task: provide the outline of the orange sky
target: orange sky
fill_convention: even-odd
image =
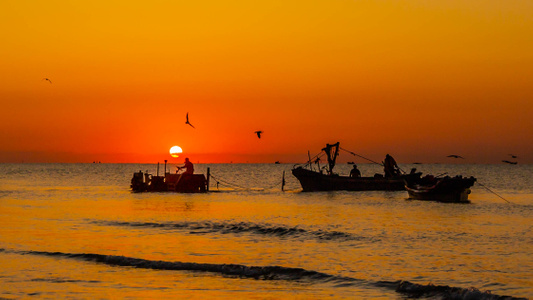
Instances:
[[[449,162],[445,155],[458,154],[466,157],[465,163],[498,163],[512,153],[519,156],[518,163],[533,163],[533,2],[524,0],[423,1],[419,0],[263,1],[46,1],[2,0],[0,4],[0,99],[1,103],[0,162],[154,162],[172,159],[168,153],[170,146],[179,145],[194,162],[300,162],[306,159],[308,149],[315,154],[327,143],[341,142],[342,147],[377,161],[389,152],[400,162]],[[184,124],[187,111],[196,130]],[[253,133],[263,129],[263,138],[259,140]],[[364,161],[346,156],[345,160]]]

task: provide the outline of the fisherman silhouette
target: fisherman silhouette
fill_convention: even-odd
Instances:
[[[192,175],[194,173],[194,169],[193,165],[190,161],[189,158],[185,158],[185,161],[184,166],[181,167],[177,166],[177,172],[182,169],[185,169],[185,172],[182,174]]]
[[[400,175],[400,173],[399,168],[394,158],[388,154],[387,153],[385,159],[383,163],[385,175],[385,177],[392,177]]]
[[[350,177],[361,177],[361,173],[359,169],[358,171],[357,165],[353,164],[353,168],[350,172]]]

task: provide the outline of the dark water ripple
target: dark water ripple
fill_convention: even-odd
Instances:
[[[83,280],[78,280],[59,278],[36,278],[31,280],[33,282],[42,282],[61,283],[99,283],[102,281],[89,280],[91,281]]]
[[[107,222],[94,222],[94,223],[114,226],[137,227],[173,229],[180,229],[191,230],[190,234],[200,234],[213,233],[230,234],[251,233],[261,235],[265,235],[282,237],[287,236],[311,236],[320,240],[338,240],[345,241],[362,240],[364,237],[352,235],[352,234],[336,231],[325,231],[321,230],[313,231],[295,227],[280,226],[264,224],[259,224],[243,222],[235,223],[199,222],[160,223],[150,222],[127,222],[109,221]]]
[[[0,198],[11,196],[19,191],[13,190],[0,190]]]
[[[424,285],[416,284],[406,281],[402,281],[397,285],[396,292],[401,293],[413,298],[432,298],[437,297],[448,300],[478,299],[487,300],[508,300],[523,299],[528,300],[525,298],[518,298],[510,296],[503,296],[495,295],[488,291],[483,292],[473,287],[469,288],[462,288],[446,286],[437,286],[432,284]]]
[[[413,298],[457,299],[510,300],[527,299],[508,296],[501,296],[492,294],[488,291],[483,292],[475,288],[463,288],[446,286],[424,285],[417,284],[406,281],[398,281],[390,282],[386,281],[370,282],[359,279],[332,275],[316,271],[299,268],[290,268],[278,266],[249,266],[237,264],[218,264],[162,261],[157,261],[121,256],[84,253],[79,254],[71,253],[36,251],[14,251],[0,248],[0,252],[13,253],[24,255],[37,255],[79,260],[104,264],[111,266],[119,266],[161,270],[188,271],[216,273],[226,276],[234,276],[240,278],[249,278],[261,280],[276,280],[320,282],[334,282],[336,286],[342,287],[365,284],[385,288],[393,289],[397,292]]]

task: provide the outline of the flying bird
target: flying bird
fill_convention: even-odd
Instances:
[[[464,159],[464,157],[457,155],[450,155],[446,157],[455,158],[459,158]]]
[[[43,78],[42,80],[48,81],[51,85],[52,84],[51,80],[48,78]]]
[[[186,115],[186,120],[185,124],[187,124],[194,128],[195,128],[189,121],[188,112]]]
[[[258,138],[260,139],[261,137],[261,133],[262,135],[263,131],[259,131],[261,130],[253,132],[256,133]]]
[[[508,154],[513,158],[518,158],[518,156],[512,154]]]
[[[502,160],[502,162],[515,165],[517,164],[517,162],[513,162],[506,160]]]

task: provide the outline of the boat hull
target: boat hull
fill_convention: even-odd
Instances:
[[[407,187],[406,188],[408,192],[409,199],[418,200],[432,201],[452,203],[471,203],[467,196],[472,192],[469,188],[457,191],[443,193],[441,192],[434,192],[419,190],[411,189]]]
[[[412,181],[406,180],[404,184],[409,196],[409,199],[453,203],[470,203],[468,196],[471,192],[470,188],[474,183],[476,179],[472,177],[468,178],[457,177],[453,178],[444,178],[428,182],[424,182],[424,178]]]
[[[298,179],[304,192],[321,191],[334,191],[338,190],[355,191],[398,191],[405,190],[404,177],[387,178],[381,177],[358,177],[356,178],[344,176],[322,174],[317,172],[298,167],[292,170],[292,174]],[[411,175],[420,177],[419,173]]]
[[[143,172],[135,173],[130,184],[133,192],[166,192],[168,191],[182,193],[203,193],[208,191],[208,185],[206,177],[202,174],[174,174],[166,173],[165,176],[150,176],[150,179],[143,178]]]

